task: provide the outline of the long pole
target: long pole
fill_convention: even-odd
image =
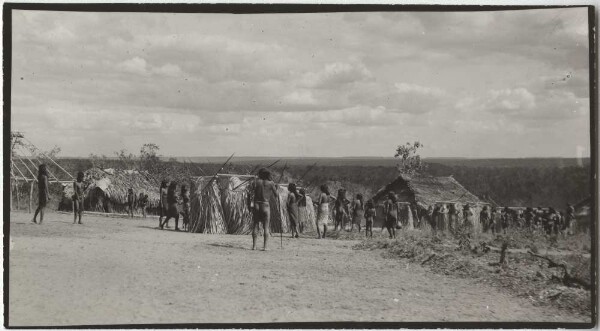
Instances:
[[[232,190],[234,190],[250,181],[251,180],[254,178],[252,177],[250,178],[233,188]],[[268,166],[265,168],[267,169],[273,166],[281,160],[282,159],[279,159],[272,163]],[[250,174],[251,174],[255,171],[253,170]],[[254,168],[256,169],[258,166]]]
[[[217,176],[220,171],[226,166],[233,157],[235,153],[233,153],[223,164],[215,173],[209,181],[200,191],[200,195],[204,194],[204,190],[210,185],[211,185],[213,181]],[[205,219],[203,233],[206,232],[206,224],[208,220],[207,216]]]
[[[31,181],[30,185],[29,200],[29,213],[33,212],[32,211],[32,201],[33,193],[34,181]]]

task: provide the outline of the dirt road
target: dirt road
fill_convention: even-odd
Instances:
[[[527,300],[506,295],[493,288],[474,284],[466,279],[456,279],[428,273],[422,268],[399,261],[382,258],[379,251],[357,251],[350,248],[357,241],[284,238],[284,250],[279,249],[279,237],[272,239],[270,251],[251,251],[251,236],[205,235],[156,230],[156,220],[85,217],[83,225],[73,225],[71,215],[48,213],[44,225],[30,224],[30,213],[11,213],[9,305],[9,326],[153,323],[183,323],[331,321],[578,321],[576,317],[553,309],[533,307]]]

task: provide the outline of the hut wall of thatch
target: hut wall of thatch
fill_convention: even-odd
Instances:
[[[253,217],[252,212],[248,206],[248,201],[252,198],[251,183],[246,176],[226,175],[219,175],[207,189],[201,195],[200,190],[206,186],[211,177],[201,177],[195,180],[192,189],[191,203],[190,228],[191,232],[208,233],[246,234],[252,233]],[[278,194],[270,202],[271,213],[270,224],[270,232],[275,233],[282,231],[286,234],[290,229],[286,203],[289,193],[286,187],[278,185]],[[307,197],[307,206],[299,208],[299,232],[311,232],[315,230],[315,212],[311,198]],[[203,230],[210,227],[207,232]]]
[[[435,222],[437,224],[446,223],[439,216],[434,220],[428,220],[427,213],[428,208],[443,204],[454,204],[459,211],[458,224],[463,224],[466,220],[462,212],[464,205],[469,204],[472,214],[469,219],[474,232],[481,232],[481,225],[479,222],[479,216],[483,206],[488,205],[463,187],[453,177],[410,176],[402,174],[395,180],[378,191],[372,199],[380,204],[384,201],[389,191],[394,191],[400,202],[408,203],[420,221],[418,223],[423,227],[428,227],[428,223]],[[380,205],[377,210],[378,214],[377,223],[382,224],[383,221],[382,208]]]
[[[248,206],[248,201],[250,193],[249,188],[250,181],[231,176],[232,177],[220,177],[218,180],[219,187],[224,220],[226,225],[228,234],[250,234],[252,231],[252,212]]]
[[[227,228],[224,219],[219,187],[217,181],[213,180],[209,177],[201,177],[193,181],[190,200],[190,232],[197,233],[220,234],[227,233]]]
[[[159,214],[159,201],[158,184],[149,175],[132,170],[121,170],[92,168],[84,172],[84,182],[85,190],[84,209],[88,211],[106,212],[113,213],[126,213],[128,209],[127,194],[129,187],[133,189],[136,198],[142,193],[148,195],[149,199],[146,211],[150,214]],[[71,182],[63,186],[62,198],[60,204],[60,210],[72,211],[72,204],[73,186]]]

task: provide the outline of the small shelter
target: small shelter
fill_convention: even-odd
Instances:
[[[252,197],[251,184],[255,176],[247,175],[218,174],[214,176],[194,177],[191,200],[190,231],[197,233],[251,234],[252,229],[252,212],[247,205]],[[278,194],[270,203],[271,212],[270,227],[270,232],[277,233],[282,231],[286,233],[290,231],[287,208],[286,204],[288,193],[286,186],[278,185]],[[312,202],[308,196],[306,206],[300,207],[299,231],[314,231],[315,214]]]
[[[39,165],[46,164],[48,172],[48,182],[51,184],[61,184],[66,187],[73,182],[74,177],[66,170],[51,156],[43,152],[30,141],[20,132],[10,132],[10,139],[11,148],[10,155],[10,209],[20,209],[23,205],[19,202],[27,200],[29,213],[32,213],[34,196],[38,197],[37,190],[37,173]],[[51,185],[49,189],[53,195],[57,186]],[[12,204],[15,199],[16,205]],[[23,194],[27,197],[25,200]]]
[[[132,188],[137,201],[140,194],[148,194],[148,200],[147,211],[152,214],[157,214],[159,211],[159,187],[157,181],[152,178],[146,173],[135,170],[103,169],[97,168],[92,168],[84,171],[84,183],[85,187],[84,210],[112,213],[127,213],[128,205],[127,197],[129,188]],[[72,210],[72,203],[71,198],[73,194],[73,185],[65,185],[63,192],[63,197],[58,209],[65,210]]]
[[[372,198],[381,210],[381,206],[390,191],[394,192],[398,199],[400,210],[407,209],[406,213],[414,219],[420,220],[422,224],[428,209],[437,205],[446,204],[446,205],[453,204],[460,210],[468,203],[473,213],[475,230],[479,229],[479,214],[483,205],[489,204],[482,201],[476,196],[466,189],[451,176],[447,177],[437,177],[422,175],[413,175],[401,174],[396,179],[379,190]],[[383,220],[382,213],[379,209],[377,223],[382,224]]]

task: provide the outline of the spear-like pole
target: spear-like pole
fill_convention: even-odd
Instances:
[[[234,190],[250,181],[251,179],[252,181],[253,177],[251,177],[249,178],[232,189],[233,190]],[[281,159],[279,159],[277,160],[266,167],[267,169],[273,166],[278,163]],[[261,165],[259,164],[260,165],[256,166],[250,174],[254,173],[256,169]]]

